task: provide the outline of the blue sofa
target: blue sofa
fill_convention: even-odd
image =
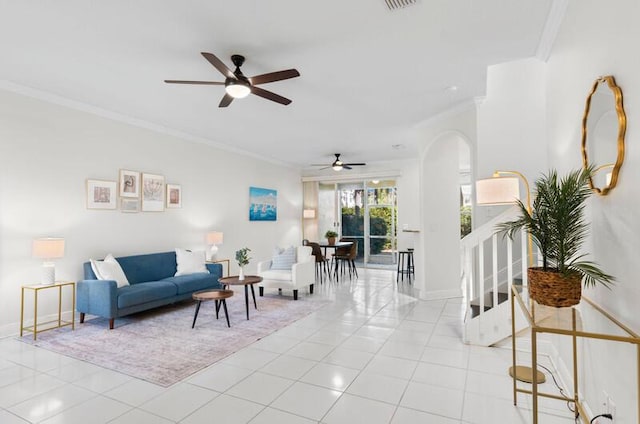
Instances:
[[[97,315],[109,319],[109,327],[113,330],[115,318],[184,300],[190,299],[193,293],[201,290],[222,288],[218,280],[222,275],[222,264],[205,264],[210,273],[196,273],[187,275],[175,276],[177,265],[175,252],[158,253],[123,257],[116,258],[131,285],[118,288],[115,280],[98,280],[92,270],[90,261],[84,263],[84,279],[77,282],[77,295],[76,308],[80,315],[80,323],[84,322],[85,314]]]

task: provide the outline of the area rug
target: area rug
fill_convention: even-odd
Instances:
[[[199,312],[195,328],[191,328],[195,307],[194,301],[187,301],[118,319],[114,330],[108,330],[108,320],[100,318],[86,320],[84,324],[76,324],[76,331],[71,331],[70,327],[53,330],[39,334],[36,342],[28,337],[20,338],[24,342],[132,376],[156,384],[167,387],[218,361],[248,345],[300,319],[330,302],[315,296],[300,296],[296,302],[291,296],[267,295],[260,297],[256,295],[258,310],[255,309],[250,298],[250,320],[247,322],[243,289],[227,301],[231,328],[227,327],[221,307],[219,320],[215,318],[214,301],[203,302]]]

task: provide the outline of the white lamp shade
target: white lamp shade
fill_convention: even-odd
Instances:
[[[303,212],[303,218],[308,219],[312,219],[316,217],[315,209],[304,209]]]
[[[64,255],[64,250],[65,242],[63,238],[41,238],[33,241],[33,246],[32,253],[34,257],[38,258],[49,259],[62,258]]]
[[[222,244],[223,242],[223,233],[221,232],[208,232],[206,236],[206,243],[210,245],[215,245]]]
[[[478,205],[497,205],[512,204],[520,198],[519,181],[517,177],[495,177],[476,181],[476,200]]]

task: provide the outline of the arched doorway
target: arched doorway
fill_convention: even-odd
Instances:
[[[423,258],[424,270],[423,287],[421,287],[421,298],[432,299],[458,297],[462,295],[460,273],[461,204],[470,203],[471,195],[470,188],[473,175],[472,147],[468,138],[463,133],[456,131],[447,131],[437,135],[424,151],[421,159],[422,207],[424,257]]]

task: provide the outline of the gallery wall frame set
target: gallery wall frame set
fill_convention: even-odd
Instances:
[[[147,212],[161,212],[168,208],[182,208],[182,190],[179,184],[165,184],[165,177],[161,175],[121,169],[119,173],[119,182],[94,179],[87,179],[87,209],[101,209],[106,210],[120,208],[121,212],[130,213],[142,211]]]
[[[87,208],[92,209],[116,209],[117,190],[116,181],[105,181],[103,180],[87,179]]]

